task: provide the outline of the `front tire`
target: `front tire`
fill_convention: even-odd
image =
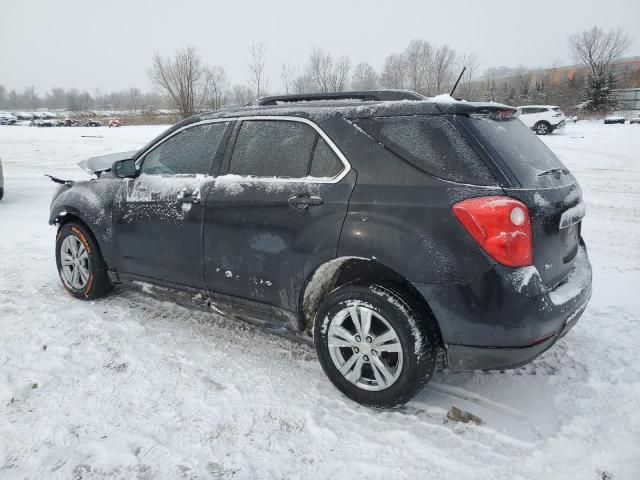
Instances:
[[[550,133],[551,133],[551,128],[550,124],[544,121],[540,121],[534,126],[534,130],[537,135],[546,135]]]
[[[107,268],[96,242],[91,233],[84,225],[74,222],[69,222],[59,228],[56,240],[56,262],[59,274],[64,287],[72,296],[84,300],[91,300],[103,297],[109,293],[113,287],[107,275]]]
[[[317,311],[314,326],[314,343],[321,366],[333,384],[349,398],[364,405],[380,408],[390,408],[407,402],[425,386],[433,373],[436,364],[437,348],[424,325],[398,293],[381,286],[346,285],[331,292],[321,303]]]

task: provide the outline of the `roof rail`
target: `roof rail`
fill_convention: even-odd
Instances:
[[[422,100],[426,98],[422,95],[412,91],[404,90],[373,90],[369,91],[359,91],[337,92],[323,93],[301,94],[283,95],[262,97],[255,100],[250,105],[264,106],[275,105],[282,103],[287,103],[317,101],[340,100],[380,101],[415,100]]]

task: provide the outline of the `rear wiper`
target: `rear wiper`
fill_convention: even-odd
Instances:
[[[564,173],[562,174],[567,174],[571,173],[567,169],[563,168],[554,168],[545,171],[537,175],[540,176],[551,174],[559,174]]]

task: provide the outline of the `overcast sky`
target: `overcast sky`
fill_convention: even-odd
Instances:
[[[640,0],[532,0],[528,1],[500,0],[408,1],[402,0],[374,1],[324,0],[319,2],[239,0],[224,1],[168,0],[0,0],[0,83],[13,90],[33,84],[40,94],[55,86],[93,90],[100,88],[103,93],[135,86],[147,91],[152,88],[146,73],[155,49],[166,55],[184,45],[195,45],[207,64],[223,66],[234,84],[247,81],[248,46],[255,40],[267,44],[267,66],[272,92],[280,89],[279,69],[283,61],[302,67],[312,47],[320,47],[337,55],[348,54],[354,64],[365,60],[379,70],[387,54],[402,51],[412,38],[421,38],[438,45],[447,44],[459,52],[476,52],[481,62],[481,69],[502,65],[549,66],[554,63],[564,64],[570,61],[567,43],[568,34],[597,25],[605,29],[619,27],[627,29],[634,38],[628,55],[640,55]]]

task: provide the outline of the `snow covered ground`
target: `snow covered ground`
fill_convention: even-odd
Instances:
[[[594,270],[594,293],[589,307],[577,326],[551,350],[527,367],[501,373],[439,373],[416,399],[398,411],[381,412],[358,406],[344,398],[325,378],[312,349],[205,312],[191,310],[123,289],[102,301],[83,303],[64,293],[57,276],[53,252],[55,229],[47,225],[48,209],[54,186],[42,173],[73,179],[86,176],[75,164],[87,156],[136,148],[160,132],[163,127],[57,128],[0,127],[0,155],[4,164],[6,194],[0,205],[0,479],[109,478],[298,478],[579,479],[639,479],[640,467],[640,125],[569,124],[564,132],[543,138],[579,178],[588,207],[583,229]],[[483,426],[447,421],[446,412],[454,405],[482,418]]]

